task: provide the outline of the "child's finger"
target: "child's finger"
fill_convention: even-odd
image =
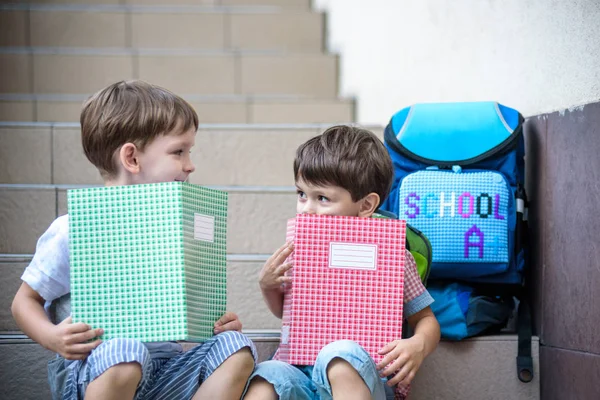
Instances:
[[[387,344],[377,352],[381,355],[389,353],[394,347],[395,349],[395,342],[391,342]]]
[[[102,343],[102,340],[99,339],[89,343],[83,343],[74,345],[69,347],[69,353],[72,355],[86,355],[88,354]]]
[[[276,264],[281,264],[285,259],[289,257],[289,256],[292,252],[294,248],[294,246],[293,242],[288,242],[284,247],[280,253],[279,251],[279,253],[275,259]]]
[[[391,364],[394,360],[394,356],[390,354],[387,354],[376,366],[378,370],[380,370],[385,369],[383,368],[390,369],[385,367]],[[379,373],[383,376],[387,375],[384,370]]]
[[[100,336],[104,333],[103,329],[99,328],[95,329],[91,329],[82,333],[78,333],[73,335],[67,340],[67,344],[77,344],[84,343],[90,340]]]
[[[389,376],[393,374],[397,371],[403,366],[401,364],[397,359],[390,364],[382,370],[380,372],[380,376],[383,377]]]
[[[228,311],[219,318],[220,319],[215,322],[215,326],[221,326],[231,321],[238,319],[237,315],[232,312]]]
[[[387,384],[390,386],[394,386],[401,382],[406,381],[404,380],[408,377],[411,370],[409,366],[405,365],[392,379],[388,380]],[[410,380],[407,382],[406,383],[410,383]]]
[[[72,323],[66,327],[66,332],[73,334],[86,332],[92,330],[92,329],[88,324],[81,322],[77,322],[79,323]]]
[[[286,263],[281,265],[280,265],[277,270],[277,274],[280,275],[282,275],[294,266],[293,265],[292,263]]]
[[[280,284],[292,283],[292,278],[288,276],[282,276],[278,278],[277,277],[277,282]]]
[[[221,326],[215,328],[215,333],[218,333],[226,331],[240,331],[242,330],[242,326],[241,321],[237,320],[235,320],[227,323]]]
[[[286,243],[276,250],[274,254],[269,258],[267,262],[277,259],[282,252],[289,246],[289,243],[287,241]]]

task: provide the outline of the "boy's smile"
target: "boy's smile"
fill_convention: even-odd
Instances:
[[[302,178],[298,178],[296,184],[298,196],[297,201],[297,214],[310,214],[340,216],[359,216],[361,208],[361,201],[354,202],[349,191],[341,187],[330,185],[320,186],[307,183],[302,180]]]

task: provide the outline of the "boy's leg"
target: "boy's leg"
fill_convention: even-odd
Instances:
[[[303,372],[298,368],[284,362],[274,360],[270,360],[259,363],[250,378],[248,388],[244,396],[244,400],[280,399],[285,400],[307,400],[318,399],[315,386],[311,379]]]
[[[133,399],[143,377],[150,374],[151,360],[148,350],[141,342],[131,339],[113,339],[104,342],[93,351],[86,360],[73,362],[67,367],[68,375],[63,393],[63,398],[76,400],[84,396],[88,399]]]
[[[312,378],[318,388],[321,399],[361,399],[366,398],[379,400],[386,399],[386,395],[393,397],[393,390],[388,389],[380,377],[374,362],[367,352],[356,342],[345,340],[341,340],[329,344],[322,349],[317,358],[313,371]]]
[[[227,331],[212,337],[205,342],[169,360],[156,374],[156,378],[152,383],[151,388],[143,393],[143,398],[155,400],[187,399],[210,398],[211,400],[240,398],[248,378],[253,369],[256,356],[256,351],[251,340],[241,333],[234,331]],[[210,378],[215,374],[215,379]]]

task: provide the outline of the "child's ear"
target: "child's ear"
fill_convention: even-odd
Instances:
[[[118,158],[119,162],[124,169],[128,172],[132,174],[136,174],[140,172],[140,166],[138,157],[139,151],[136,145],[132,143],[125,143],[118,151]]]
[[[376,193],[372,192],[359,201],[361,202],[359,213],[358,217],[370,217],[375,211],[379,205],[380,201],[380,196]]]

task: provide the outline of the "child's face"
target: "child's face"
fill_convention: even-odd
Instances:
[[[182,134],[174,133],[168,133],[156,138],[146,146],[144,150],[139,153],[139,159],[140,171],[136,179],[137,183],[155,183],[177,181],[186,181],[195,168],[190,158],[190,152],[195,143],[196,130],[193,128]]]
[[[300,177],[296,182],[298,196],[297,201],[297,214],[310,214],[340,216],[358,216],[361,208],[360,202],[354,202],[349,191],[343,188],[331,185],[321,186],[314,185],[304,182]]]

